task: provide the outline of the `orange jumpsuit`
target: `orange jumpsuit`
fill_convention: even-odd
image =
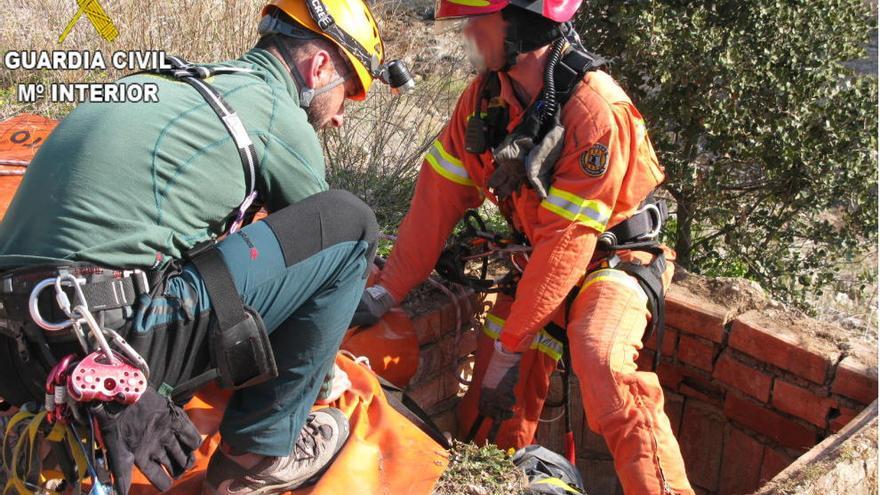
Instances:
[[[479,345],[474,380],[458,411],[463,431],[467,431],[475,418],[480,383],[491,353],[491,340],[498,337],[506,349],[523,352],[514,418],[503,423],[495,442],[502,447],[520,447],[531,443],[547,391],[550,375],[561,352],[561,345],[541,329],[551,320],[562,321],[567,329],[573,368],[579,379],[589,427],[604,437],[614,457],[617,472],[627,494],[693,493],[688,481],[680,451],[663,408],[663,392],[655,373],[637,371],[635,362],[642,345],[642,335],[650,318],[646,296],[634,278],[620,271],[605,269],[587,273],[589,266],[603,256],[594,252],[599,234],[631,216],[664,178],[639,112],[616,82],[603,71],[589,72],[561,111],[561,121],[566,130],[564,146],[544,201],[530,187],[523,187],[501,205],[516,228],[526,235],[534,249],[517,288],[515,300],[503,302],[488,317]],[[398,301],[429,275],[448,236],[465,211],[480,205],[484,200],[499,201],[486,186],[495,168],[490,151],[477,156],[465,150],[465,127],[481,95],[482,79],[477,77],[462,94],[450,121],[425,157],[410,209],[400,228],[398,240],[378,280]],[[524,112],[505,73],[500,73],[501,98],[510,112],[509,132],[518,124]],[[621,253],[621,259],[650,262],[650,253]],[[563,315],[567,295],[579,283],[581,287],[567,315]],[[670,263],[665,283],[672,278]]]

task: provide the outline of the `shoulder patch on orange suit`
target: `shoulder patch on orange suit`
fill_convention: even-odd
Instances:
[[[589,149],[582,154],[580,158],[580,165],[583,172],[590,177],[599,177],[605,174],[608,168],[609,154],[608,147],[600,143],[596,143]]]

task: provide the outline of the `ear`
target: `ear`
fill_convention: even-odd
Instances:
[[[325,85],[333,78],[334,70],[334,65],[330,54],[324,50],[319,50],[313,55],[305,59],[302,63],[301,72],[304,76],[306,85],[311,88],[316,88]]]

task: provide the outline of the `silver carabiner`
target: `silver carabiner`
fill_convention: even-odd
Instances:
[[[129,343],[114,330],[107,328],[103,328],[104,333],[110,337],[112,341],[126,358],[136,367],[140,369],[146,378],[149,379],[150,370],[147,362]]]
[[[657,203],[650,203],[645,205],[634,213],[633,217],[644,212],[645,212],[654,217],[656,225],[652,231],[642,235],[637,238],[638,241],[648,241],[656,239],[659,235],[662,229],[663,219],[660,211],[656,204]]]
[[[32,289],[28,303],[28,309],[32,320],[40,327],[48,331],[58,331],[63,330],[69,327],[73,324],[74,320],[71,313],[62,306],[62,310],[72,318],[70,320],[59,322],[50,322],[45,320],[40,313],[38,305],[40,293],[47,287],[54,285],[58,282],[59,277],[47,279],[40,282]],[[59,301],[59,305],[63,304],[60,298],[56,292],[56,301]]]
[[[62,281],[69,280],[74,288],[75,294],[80,304],[88,308],[87,301],[80,285],[85,283],[85,279],[79,279],[68,273],[64,273],[55,278],[56,301],[68,317],[73,318],[72,307],[69,298],[62,288]]]
[[[101,351],[105,354],[112,364],[116,365],[118,361],[105,337],[101,328],[91,313],[85,305],[77,305],[72,311],[76,313],[88,324],[89,328]]]

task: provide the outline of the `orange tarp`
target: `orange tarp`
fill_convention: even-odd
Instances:
[[[353,386],[332,405],[343,410],[350,418],[351,436],[335,461],[317,484],[305,489],[294,491],[292,495],[343,495],[347,494],[368,495],[378,494],[408,495],[429,495],[448,463],[446,451],[389,405],[374,372],[339,354],[336,363],[348,374]],[[182,477],[168,493],[181,495],[199,493],[209,457],[220,442],[217,431],[228,394],[215,388],[202,392],[185,408],[206,439],[197,453],[197,466]],[[138,474],[132,488],[132,495],[156,494],[155,490]]]
[[[341,348],[350,352],[356,356],[363,356],[368,358],[372,369],[383,378],[400,387],[405,387],[416,372],[419,364],[419,346],[417,336],[411,320],[401,308],[395,308],[390,311],[375,325],[368,327],[350,329],[342,344]]]
[[[0,174],[16,173],[22,171],[22,166],[26,166],[31,160],[58,122],[54,120],[31,114],[21,114],[10,119],[0,122]],[[0,219],[4,214],[21,181],[21,175],[0,175]]]

